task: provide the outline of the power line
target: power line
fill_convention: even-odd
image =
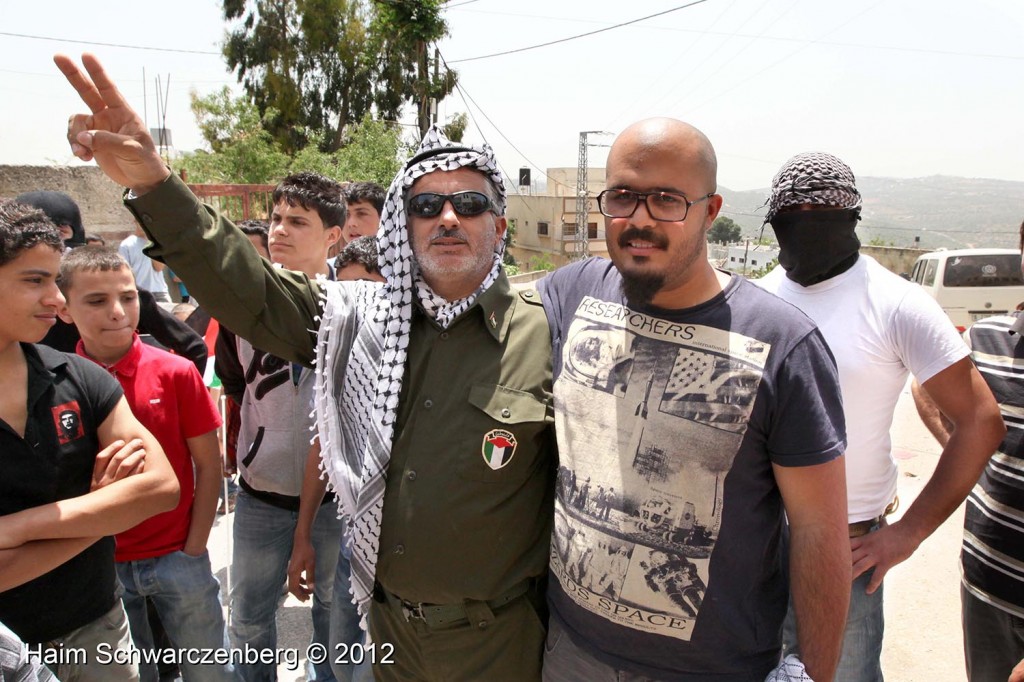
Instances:
[[[710,52],[705,52],[702,59],[698,62],[692,64],[685,74],[676,78],[677,85],[667,88],[663,88],[663,93],[654,103],[648,106],[648,110],[657,111],[658,106],[672,95],[678,87],[688,91],[698,92],[703,85],[752,45],[755,41],[749,41],[720,64],[715,70],[710,73],[702,72],[703,65],[711,60],[731,39],[718,41]],[[677,63],[682,60],[687,51],[684,51],[658,78],[650,81],[652,87],[674,71]],[[746,16],[737,29],[741,29],[754,19],[769,2],[765,0],[754,11]],[[792,4],[775,17],[760,33],[766,32],[779,21],[796,5],[799,0],[795,0]],[[723,13],[718,16],[709,28],[713,28],[724,15],[734,6],[730,4]],[[703,78],[696,84],[690,82],[692,76],[698,73],[703,73]],[[614,121],[633,108],[636,103],[629,103]],[[706,35],[700,34],[697,40],[689,45],[688,48],[698,44]]]
[[[479,0],[465,0],[462,2],[450,5],[445,5],[442,9],[450,9],[473,3]]]
[[[687,4],[682,5],[660,12],[596,30],[530,46],[515,49],[502,52],[455,60],[450,63],[461,63],[517,53],[557,44],[601,33],[633,24],[707,2],[709,0],[695,0]]]
[[[814,40],[801,46],[777,60],[722,91],[687,109],[687,113],[693,112],[709,103],[730,92],[763,73],[777,66],[805,49],[818,42],[818,40]],[[831,35],[855,20],[866,14],[882,3],[885,0],[878,0],[860,12],[850,17],[845,21],[822,34],[821,38]],[[669,109],[673,109],[683,101],[684,97],[673,103]]]
[[[0,35],[21,38],[96,46],[165,52],[189,54],[216,55],[220,57],[222,53],[217,51],[207,51],[157,47],[90,41],[49,37],[0,31]]]
[[[191,79],[185,78],[181,84],[175,84],[174,89],[185,89],[189,88],[194,84],[216,84],[231,85],[237,82],[234,80],[222,80]],[[63,75],[58,73],[21,71],[8,69],[0,69],[0,73],[4,73],[27,76],[49,78],[58,78],[64,80]],[[141,79],[135,78],[119,78],[117,83],[140,83],[145,82]]]
[[[474,125],[477,129],[486,144],[489,144],[483,131],[466,99],[468,95],[460,84],[456,83],[455,87],[463,101],[468,113],[472,120]],[[495,157],[496,163],[498,164],[499,168],[506,179],[512,178],[507,171],[497,159],[496,155]],[[533,208],[526,200],[524,195],[518,191],[518,186],[516,189],[515,194],[523,198],[524,203],[531,212],[535,212]],[[482,109],[480,109],[481,114],[486,117]],[[497,129],[500,135],[502,133],[495,127],[496,131]],[[440,56],[439,50],[438,55]]]
[[[543,169],[528,158],[497,126],[469,94],[460,83],[456,83],[456,88],[459,92],[478,130],[483,134],[482,130],[476,120],[466,99],[472,102],[484,117],[498,133],[524,160],[557,185],[560,185],[569,189],[573,189],[565,184],[560,182],[551,176]],[[440,57],[446,68],[450,69],[442,54],[438,51]]]
[[[761,33],[750,33],[719,31],[708,29],[697,29],[672,26],[647,26],[648,30],[714,36],[743,38],[781,42],[800,43],[812,43],[816,45],[844,47],[873,50],[882,50],[950,56],[1020,61],[1024,59],[1024,55],[972,52],[893,45],[885,45],[836,41],[814,40],[784,36],[768,35]],[[476,14],[569,22],[579,24],[606,24],[600,20],[582,18],[482,10],[468,10]]]

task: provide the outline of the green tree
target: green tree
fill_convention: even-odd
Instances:
[[[745,276],[749,279],[759,279],[765,276],[778,265],[778,259],[776,258],[767,263],[763,267],[748,271]]]
[[[191,107],[201,133],[211,149],[185,153],[175,164],[186,171],[189,181],[197,183],[265,183],[276,182],[286,173],[290,160],[270,134],[264,129],[261,118],[255,106],[241,98],[234,98],[227,87],[204,97],[191,92]]]
[[[439,102],[453,90],[457,82],[456,73],[440,65],[440,58],[436,48],[433,57],[433,74],[430,70],[430,45],[449,34],[447,24],[442,15],[443,6],[446,0],[373,0],[376,15],[372,29],[374,36],[380,39],[378,52],[389,60],[382,70],[375,103],[382,111],[399,112],[405,103],[411,100],[417,102],[419,130],[422,137],[430,125],[431,101]],[[396,85],[405,85],[406,91],[395,90]],[[385,92],[380,90],[379,85],[385,85]]]
[[[462,142],[466,130],[468,126],[468,117],[466,113],[462,112],[454,114],[443,127],[443,131],[446,137],[453,142]]]
[[[390,184],[401,165],[401,159],[407,156],[408,148],[401,142],[401,130],[397,124],[373,120],[368,113],[361,122],[352,126],[347,142],[337,153],[339,159],[338,170],[338,180],[370,180],[386,188]]]
[[[187,172],[189,181],[199,183],[275,183],[289,172],[313,171],[338,180],[368,180],[386,186],[390,184],[407,152],[398,125],[374,120],[367,114],[362,121],[349,127],[344,148],[333,152],[322,152],[317,136],[290,158],[264,128],[255,106],[243,98],[235,98],[225,89],[203,97],[192,94],[192,110],[209,149],[187,153],[175,164]]]
[[[552,271],[556,269],[554,264],[549,255],[542,253],[541,255],[535,256],[529,260],[529,271],[537,271],[541,270]]]
[[[456,74],[436,64],[430,72],[429,44],[447,35],[447,25],[442,16],[439,0],[222,0],[225,19],[233,24],[222,47],[225,59],[266,121],[267,128],[286,152],[293,153],[315,140],[323,151],[336,151],[345,144],[347,128],[373,110],[381,120],[396,120],[407,102],[418,101],[422,118],[432,99],[439,101],[455,87]]]
[[[740,240],[742,232],[740,226],[731,219],[725,216],[721,216],[716,219],[713,224],[708,233],[708,241],[712,243],[718,243],[723,244],[734,243]]]

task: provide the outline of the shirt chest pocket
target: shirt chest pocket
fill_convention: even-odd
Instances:
[[[552,451],[553,443],[549,429],[548,408],[544,401],[529,393],[493,384],[475,384],[470,387],[468,400],[469,404],[465,432],[459,435],[459,474],[464,478],[480,482],[508,484],[520,483],[534,471],[540,458],[547,456]]]

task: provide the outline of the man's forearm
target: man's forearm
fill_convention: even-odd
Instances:
[[[178,501],[179,486],[172,472],[169,478],[147,471],[115,482],[87,494],[27,509],[0,517],[0,548],[16,547],[35,540],[81,538],[113,535],[133,527],[154,515],[174,508]]]
[[[814,682],[830,682],[833,678],[840,656],[851,591],[851,565],[847,526],[821,524],[792,529],[790,555],[792,602],[795,610],[800,657]]]
[[[969,358],[963,358],[922,383],[916,392],[916,402],[925,408],[925,414],[937,413],[949,435],[932,476],[920,494],[897,524],[902,534],[913,543],[911,552],[955,511],[976,483],[991,455],[995,452],[1006,432],[1000,410],[989,388]]]
[[[944,447],[948,443],[952,429],[952,424],[944,417],[927,392],[915,379],[910,387],[917,411],[923,423],[939,444]]]
[[[321,310],[319,287],[303,274],[273,267],[261,258],[246,236],[219,213],[201,204],[180,180],[172,176],[152,190],[126,202],[154,244],[146,249],[148,255],[166,262],[182,280],[211,316],[259,349],[284,359],[311,365],[315,355],[315,331]]]
[[[295,533],[296,537],[308,539],[317,513],[327,491],[327,480],[321,478],[319,469],[320,451],[318,444],[314,444],[308,452],[304,469],[304,476],[300,496],[300,506]]]
[[[32,541],[12,549],[0,549],[0,593],[30,581],[56,568],[80,553],[100,539],[98,536],[88,538],[78,538]]]
[[[206,548],[211,529],[216,517],[217,508],[219,504],[220,485],[223,477],[219,460],[215,469],[208,466],[197,466],[196,470],[194,498],[192,507],[189,531],[185,546],[186,552],[197,556]]]
[[[1001,433],[998,429],[961,425],[956,428],[942,452],[934,472],[922,491],[898,522],[915,542],[914,548],[932,534],[961,504],[977,482],[992,453],[997,449]]]

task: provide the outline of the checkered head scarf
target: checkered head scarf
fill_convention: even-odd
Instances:
[[[785,163],[773,179],[765,222],[770,222],[781,209],[795,205],[806,204],[845,209],[856,209],[861,207],[861,196],[856,187],[854,173],[843,161],[830,154],[819,152],[806,152],[794,156]]]
[[[477,169],[491,181],[497,199],[495,210],[503,215],[506,201],[503,177],[489,145],[478,148],[452,144],[437,127],[430,129],[415,154],[393,181],[385,198],[378,234],[379,266],[386,283],[328,283],[325,287],[324,311],[318,334],[314,399],[323,468],[338,499],[340,513],[348,519],[352,534],[352,595],[364,622],[373,591],[385,485],[413,315],[413,295],[417,298],[425,312],[445,328],[464,311],[499,277],[504,241],[496,250],[491,270],[476,291],[459,301],[448,301],[434,293],[418,273],[407,229],[406,196],[416,179],[436,171],[451,171],[466,167]]]

